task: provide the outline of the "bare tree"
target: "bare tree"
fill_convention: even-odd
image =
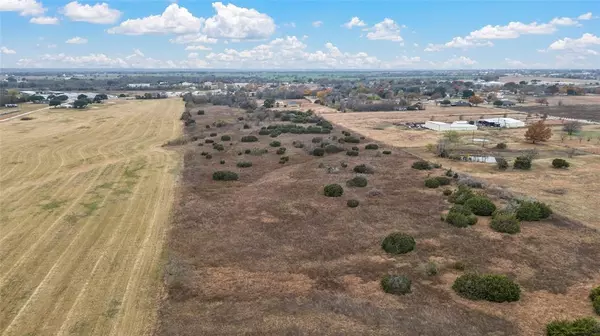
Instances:
[[[570,136],[577,132],[581,131],[582,127],[581,123],[580,123],[577,121],[572,121],[565,123],[563,127],[563,131],[567,133]]]
[[[525,103],[526,99],[526,96],[524,95],[519,95],[516,99],[518,103]]]

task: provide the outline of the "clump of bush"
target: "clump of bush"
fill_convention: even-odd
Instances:
[[[322,148],[316,148],[312,150],[312,155],[315,156],[324,156],[325,152],[326,151]]]
[[[597,288],[592,289],[589,296],[596,314],[600,315],[600,286],[596,287]]]
[[[440,185],[439,181],[435,178],[427,178],[424,183],[426,187],[431,188],[438,188]]]
[[[514,214],[510,213],[500,212],[494,213],[494,215],[490,223],[490,227],[494,230],[498,232],[511,234],[515,234],[520,232],[520,223]]]
[[[225,164],[225,160],[220,160],[220,164]]]
[[[282,133],[278,131],[273,131],[268,135],[273,138],[279,137],[278,136]]]
[[[281,146],[281,143],[278,141],[272,141],[269,145],[272,147],[277,147]]]
[[[452,203],[459,204],[463,204],[469,199],[475,196],[475,195],[472,190],[472,189],[465,185],[459,185],[457,190],[452,194],[450,195],[449,200]]]
[[[245,168],[250,167],[252,166],[252,162],[244,161],[240,162],[239,162],[235,165],[240,168]]]
[[[342,131],[342,134],[345,136],[349,136],[352,134],[350,132],[346,131]]]
[[[506,149],[507,147],[506,143],[498,143],[496,146],[497,149]]]
[[[387,275],[382,278],[380,283],[383,291],[390,294],[401,295],[407,294],[411,292],[411,280],[404,276],[396,275]]]
[[[475,215],[484,216],[491,216],[496,209],[495,205],[489,198],[481,196],[477,196],[470,198],[464,203]]]
[[[231,136],[227,135],[222,135],[221,137],[221,141],[229,141],[231,140]]]
[[[572,321],[563,320],[554,321],[546,325],[546,336],[595,336],[600,335],[600,323],[595,319],[590,317],[586,317]]]
[[[359,154],[359,152],[357,151],[352,150],[348,150],[346,153],[347,156],[358,156]]]
[[[244,124],[243,127],[243,129],[250,129],[251,128],[250,125],[246,124]]]
[[[346,182],[346,185],[350,187],[366,187],[368,182],[366,178],[361,176],[356,176]]]
[[[524,156],[520,156],[515,159],[515,160],[513,164],[513,169],[527,170],[531,169],[532,162],[531,158]]]
[[[370,150],[375,150],[379,149],[379,146],[376,144],[367,144],[365,147],[365,149]]]
[[[214,140],[210,139],[205,139],[205,143],[214,143]]]
[[[552,161],[552,165],[553,167],[558,169],[563,168],[567,168],[571,165],[566,160],[558,158],[557,158]]]
[[[353,146],[352,148],[351,146],[351,150],[355,151],[359,151],[359,148],[357,146]]]
[[[438,176],[434,178],[439,182],[440,187],[441,186],[449,185],[451,182],[451,181],[448,177],[442,176]]]
[[[228,171],[216,171],[215,173],[214,171],[212,178],[217,181],[234,181],[239,179],[238,174],[234,172]]]
[[[420,160],[414,162],[411,167],[418,170],[428,170],[432,169],[430,162],[424,160]]]
[[[336,146],[337,145],[327,145],[324,149],[326,153],[333,154],[338,153],[344,151],[344,148]]]
[[[495,158],[497,167],[500,170],[504,170],[508,169],[509,165],[508,161],[505,159],[501,157],[497,157]]]
[[[297,148],[303,148],[304,146],[304,144],[302,142],[298,141],[294,141],[293,144],[294,147]]]
[[[197,113],[197,115],[204,115],[205,113],[205,111],[203,110],[198,110]]]
[[[472,214],[468,215],[462,214],[464,213],[450,211],[444,220],[451,225],[459,228],[463,228],[476,224],[477,220],[476,216]]]
[[[484,300],[494,302],[511,302],[519,300],[521,291],[519,285],[515,283],[507,277],[503,275],[487,274],[478,274],[470,273],[459,276],[454,283],[452,289],[460,296],[472,300]]]
[[[337,184],[329,184],[324,187],[324,195],[330,197],[340,197],[343,193],[343,188],[341,185]]]
[[[359,203],[359,201],[357,200],[352,199],[347,201],[347,205],[348,207],[353,208],[358,207]]]
[[[224,150],[224,146],[221,144],[213,144],[213,149],[217,150],[218,151],[222,151]]]
[[[322,137],[315,137],[311,139],[312,143],[321,143],[323,139]]]
[[[443,195],[446,196],[448,196],[452,194],[452,190],[450,189],[444,189],[443,191]]]
[[[272,132],[270,130],[266,129],[261,129],[258,134],[261,135],[268,135]]]
[[[284,164],[289,161],[289,156],[282,156],[281,158],[280,156],[279,162],[280,164]]]
[[[353,169],[354,172],[364,174],[372,174],[374,173],[374,169],[372,167],[365,164],[362,164],[355,166]]]
[[[544,203],[537,201],[522,201],[516,210],[515,214],[517,219],[524,221],[537,221],[548,218],[552,214],[552,210]]]
[[[207,159],[212,159],[212,155],[210,154],[208,154],[204,157]]]
[[[389,150],[384,150],[382,153],[385,155],[390,155],[392,152]]]
[[[281,155],[285,154],[286,150],[286,148],[285,147],[281,147],[277,149],[276,153],[277,155]]]
[[[461,185],[465,185],[472,188],[484,188],[485,182],[468,175],[464,174],[461,175],[457,177],[458,179],[457,184]]]
[[[342,138],[344,142],[349,143],[360,143],[360,139],[356,137],[352,136],[344,136],[346,137]]]
[[[415,249],[416,243],[413,237],[403,233],[397,232],[391,234],[384,238],[381,245],[383,250],[391,254],[405,254]]]
[[[217,133],[210,133],[210,137],[214,137],[217,136]]]
[[[243,142],[257,142],[258,140],[259,139],[255,136],[250,135],[248,136],[243,136],[240,141]]]

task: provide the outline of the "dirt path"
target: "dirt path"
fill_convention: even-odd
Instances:
[[[174,99],[149,101],[133,101],[96,110],[77,111],[71,110],[38,111],[35,120],[27,121],[13,120],[0,124],[0,303],[0,335],[146,335],[151,333],[155,318],[161,275],[160,256],[173,199],[175,181],[179,167],[179,154],[161,149],[160,145],[181,134],[179,116],[183,107],[182,101]]]

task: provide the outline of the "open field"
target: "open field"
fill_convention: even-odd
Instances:
[[[513,110],[527,113],[546,114],[553,116],[564,118],[569,118],[599,122],[600,122],[600,101],[594,105],[567,105],[559,106],[555,105],[547,106],[525,106],[513,108]]]
[[[103,106],[98,109],[77,110],[55,109],[37,112],[31,121],[13,120],[0,124],[0,330],[2,336],[21,335],[146,335],[152,332],[155,319],[156,304],[160,295],[160,275],[162,246],[173,199],[179,156],[176,152],[162,150],[160,144],[179,135],[181,131],[179,117],[184,104],[179,100],[150,100]]]
[[[482,336],[544,335],[544,324],[558,318],[574,318],[594,314],[588,299],[589,289],[600,282],[600,233],[575,222],[556,216],[547,221],[523,223],[521,233],[512,236],[494,232],[488,225],[489,218],[482,218],[474,227],[459,229],[440,221],[440,214],[450,206],[439,189],[427,189],[422,185],[426,175],[442,175],[442,169],[425,172],[410,168],[416,157],[400,149],[383,144],[383,149],[392,149],[392,155],[377,154],[381,150],[364,150],[367,139],[358,144],[337,144],[347,148],[358,145],[360,156],[346,156],[344,152],[317,157],[308,155],[310,149],[319,146],[310,140],[317,135],[283,133],[275,138],[257,134],[259,128],[273,121],[248,120],[250,114],[224,107],[205,106],[206,115],[193,117],[198,124],[185,132],[200,139],[181,146],[186,151],[179,198],[175,205],[173,226],[166,245],[168,260],[165,270],[166,295],[160,309],[158,335],[465,335]],[[507,274],[521,285],[523,293],[520,301],[500,304],[459,298],[451,289],[453,281],[465,272],[476,271]],[[383,238],[396,230],[415,236],[417,248],[412,252],[399,256],[388,255],[379,247]],[[380,278],[389,273],[404,274],[412,280],[412,293],[401,296],[386,294],[380,288]],[[351,168],[360,163],[370,164],[376,172],[366,175],[369,184],[365,188],[347,187],[344,182],[355,176]],[[324,197],[323,186],[330,182],[344,185],[344,194],[337,198]],[[218,170],[229,170],[239,173],[239,181],[212,181],[212,173]],[[279,157],[269,143],[274,140],[280,141],[290,159],[286,164],[278,164]],[[428,262],[435,262],[440,272],[436,275],[427,275],[423,269]],[[335,144],[333,137],[339,137],[341,129],[336,126],[331,134],[318,135]],[[258,136],[259,142],[244,143],[239,140],[249,134]],[[357,209],[345,206],[348,199],[360,200]],[[214,150],[207,139],[223,145],[224,151]],[[252,167],[238,169],[236,162],[251,161]],[[222,127],[213,127],[217,119],[230,123]],[[293,146],[293,141],[305,143],[304,149]],[[457,261],[465,264],[465,270],[453,266]],[[220,141],[221,135],[230,135],[232,140]],[[258,154],[256,150],[267,148],[268,153]],[[253,127],[242,130],[244,122]]]
[[[499,78],[499,81],[504,83],[513,82],[518,83],[521,81],[526,81],[528,82],[535,79],[547,82],[570,82],[578,84],[594,84],[600,82],[597,80],[575,79],[567,78],[542,77],[530,76],[503,76]]]

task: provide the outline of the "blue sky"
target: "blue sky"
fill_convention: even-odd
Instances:
[[[600,68],[600,6],[594,1],[377,1],[297,1],[293,0],[216,2],[206,1],[149,1],[135,0],[102,2],[41,0],[0,0],[1,38],[0,42],[1,64],[3,68],[183,68],[278,69],[461,69],[486,68]]]

